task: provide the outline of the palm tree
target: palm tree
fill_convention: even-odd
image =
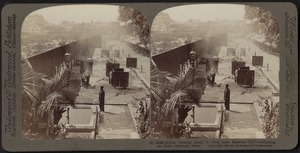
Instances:
[[[40,83],[41,85],[42,81],[41,78],[45,75],[38,73],[36,73],[31,67],[31,66],[27,60],[23,58],[21,63],[22,87],[22,114],[23,130],[24,134],[34,132],[37,128],[37,124],[38,118],[36,114],[36,110],[38,105],[39,105],[41,98],[40,94],[41,88]]]
[[[53,77],[53,78],[49,80],[47,79],[43,79],[44,83],[45,81],[45,86],[46,92],[45,90],[46,95],[45,100],[43,100],[38,108],[37,113],[42,117],[47,113],[49,112],[53,105],[57,105],[60,102],[69,101],[73,105],[76,96],[75,97],[71,95],[76,95],[78,94],[70,94],[68,90],[65,89],[69,83],[70,73],[71,73],[70,70],[66,69],[62,70],[58,73]]]
[[[53,78],[49,79],[43,79],[45,85],[44,85],[46,90],[45,93],[45,97],[38,108],[37,112],[40,117],[43,117],[47,112],[48,114],[52,108],[54,110],[53,114],[49,114],[53,116],[53,121],[52,119],[51,123],[57,123],[60,119],[60,118],[65,111],[61,108],[60,104],[62,103],[66,103],[72,105],[70,106],[74,106],[76,98],[80,89],[80,78],[76,77],[76,75],[73,76],[71,70],[67,69],[65,69],[63,65],[59,68],[58,72]]]
[[[205,78],[200,76],[196,74],[196,70],[190,66],[187,67],[187,71],[181,74],[177,77],[170,77],[169,73],[158,70],[154,62],[152,60],[151,67],[151,84],[152,106],[153,110],[152,117],[152,124],[159,127],[159,122],[165,118],[177,108],[179,109],[179,123],[183,122],[187,115],[187,112],[191,110],[190,106],[180,105],[188,101],[192,101],[196,103],[200,100],[204,91],[206,80]]]
[[[44,115],[49,112],[53,108],[54,104],[58,109],[54,109],[54,114],[55,113],[63,113],[64,111],[58,106],[56,104],[67,101],[73,106],[75,101],[75,99],[78,94],[79,89],[74,89],[72,85],[69,85],[71,71],[67,69],[61,68],[59,72],[51,79],[46,79],[45,75],[40,73],[36,73],[32,68],[30,64],[27,60],[23,58],[21,66],[22,72],[22,85],[23,117],[23,130],[25,135],[29,135],[32,131],[37,129],[37,126],[39,119],[43,119]],[[72,84],[77,84],[74,81],[78,82],[80,80],[72,79]],[[59,114],[55,114],[55,116],[60,116]]]
[[[170,96],[163,105],[162,108],[163,112],[165,112],[165,116],[174,110],[176,104],[184,103],[184,102],[193,100],[196,104],[200,100],[203,92],[204,88],[203,88],[206,82],[206,79],[195,74],[196,73],[194,68],[190,67],[185,75],[179,75],[179,77],[173,78],[167,78],[169,82],[169,86],[168,88],[170,92]]]
[[[151,121],[152,123],[151,124],[154,129],[156,129],[161,125],[163,116],[161,116],[161,107],[164,102],[165,102],[166,98],[167,85],[164,83],[167,81],[166,77],[170,75],[170,73],[161,71],[157,68],[153,60],[151,59],[151,101]]]
[[[40,98],[39,92],[41,88],[41,86],[39,85],[42,81],[41,79],[44,75],[40,73],[36,73],[31,67],[27,60],[23,60],[21,65],[22,81],[22,93],[23,95],[28,97],[30,101],[29,102],[33,104],[37,104],[39,102]]]

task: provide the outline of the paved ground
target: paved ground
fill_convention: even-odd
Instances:
[[[274,85],[276,89],[274,89],[279,91],[280,87],[279,77],[280,63],[279,57],[276,56],[268,53],[264,51],[253,43],[252,41],[248,40],[240,40],[239,42],[239,46],[242,47],[246,47],[247,49],[247,56],[249,57],[254,55],[259,56],[264,56],[263,59],[264,60],[263,65],[261,68],[269,79],[271,80]],[[248,58],[247,61],[247,62],[251,63],[252,58]]]
[[[226,119],[227,119],[224,123],[224,132],[221,137],[222,138],[264,138],[264,135],[262,131],[258,117],[256,113],[255,107],[251,104],[231,104],[230,109],[231,109],[226,115]]]
[[[261,112],[262,106],[257,102],[261,98],[258,96],[267,97],[271,97],[274,102],[279,102],[279,97],[274,97],[271,92],[279,92],[279,58],[273,55],[271,55],[263,51],[250,41],[248,40],[238,40],[240,46],[233,46],[236,47],[243,47],[247,48],[246,56],[240,56],[242,60],[246,62],[246,66],[250,66],[250,69],[255,71],[255,80],[253,88],[245,88],[241,87],[235,83],[231,74],[231,60],[235,57],[231,56],[231,57],[226,55],[227,47],[222,47],[219,56],[220,61],[219,64],[219,71],[216,76],[216,80],[217,86],[213,87],[207,87],[203,96],[201,100],[203,102],[208,102],[223,103],[223,92],[226,84],[228,84],[231,91],[231,111],[226,112],[226,117],[227,121],[224,122],[224,133],[221,138],[264,138],[264,135],[262,131],[263,118],[259,117],[265,114]],[[264,63],[263,67],[252,67],[252,55],[264,56]]]
[[[105,109],[106,109],[105,113],[101,113],[101,117],[100,122],[98,134],[96,138],[99,139],[112,139],[131,138],[139,138],[139,136],[135,129],[135,126],[130,113],[129,110],[128,106],[124,105],[125,106],[107,105]]]
[[[129,56],[134,58],[138,58],[137,63],[137,67],[136,71],[140,78],[145,82],[148,87],[150,87],[150,58],[142,55],[138,53],[131,48],[126,44],[123,42],[122,41],[119,45],[121,49],[122,50],[123,50],[121,54],[124,59],[128,57]]]
[[[254,55],[259,56],[263,56],[263,66],[258,68],[261,72],[263,76],[267,79],[270,85],[270,87],[273,93],[280,93],[280,84],[279,80],[280,64],[280,58],[277,56],[268,53],[264,51],[253,43],[252,41],[248,40],[240,40],[240,46],[244,46],[247,45],[248,51],[248,56],[252,56]],[[264,112],[260,111],[262,110],[262,106],[258,103],[254,103],[256,110],[260,120],[259,120],[262,125],[264,124],[264,120],[263,115],[264,117]],[[272,105],[276,106],[274,105],[279,102],[280,97],[277,95],[278,96],[271,95],[268,99],[273,101],[275,103]],[[244,59],[246,60],[250,63],[252,62],[251,59],[247,58],[249,59]]]
[[[263,121],[258,117],[264,114],[260,112],[261,108],[256,101],[260,99],[258,95],[265,97],[272,96],[272,91],[279,89],[279,65],[279,58],[272,55],[268,55],[252,43],[246,40],[240,40],[240,46],[247,44],[246,48],[250,48],[247,52],[246,56],[242,58],[250,68],[250,69],[255,70],[255,82],[254,88],[244,88],[237,85],[234,81],[230,73],[231,71],[231,59],[234,57],[226,57],[225,55],[227,47],[222,47],[219,55],[220,59],[219,68],[219,72],[216,76],[216,80],[217,86],[213,87],[207,87],[202,98],[202,102],[208,102],[223,103],[223,93],[225,84],[229,84],[231,91],[231,111],[227,112],[228,120],[224,124],[225,128],[222,138],[262,138],[263,136],[261,125]],[[90,80],[91,87],[88,89],[82,88],[76,100],[77,104],[82,103],[86,103],[98,105],[98,94],[100,86],[104,86],[106,93],[106,112],[101,115],[102,115],[97,138],[99,139],[130,138],[139,138],[135,128],[133,118],[127,105],[133,101],[133,97],[141,98],[149,95],[149,91],[141,81],[142,80],[146,85],[150,83],[150,62],[148,58],[137,53],[124,43],[118,42],[118,48],[125,51],[121,51],[121,57],[116,59],[124,69],[130,73],[129,89],[121,90],[117,89],[108,84],[108,80],[105,74],[105,64],[107,59],[101,58],[99,49],[93,54],[94,64],[93,73]],[[138,57],[138,69],[131,69],[125,68],[125,59],[129,53],[131,57]],[[260,68],[251,66],[251,59],[254,54],[264,56],[264,66]],[[269,63],[269,69],[267,70],[267,63]],[[141,65],[143,65],[143,70],[141,70]]]
[[[271,96],[272,90],[271,85],[258,68],[254,67],[252,67],[250,63],[246,61],[246,66],[250,66],[251,68],[250,69],[255,71],[255,80],[253,88],[245,88],[238,85],[234,81],[233,77],[231,74],[231,61],[233,57],[229,57],[226,55],[227,47],[222,47],[220,52],[219,55],[220,62],[219,63],[219,71],[216,75],[216,83],[217,85],[213,87],[208,87],[205,89],[205,93],[202,97],[201,101],[211,102],[209,101],[217,102],[221,103],[224,102],[224,94],[225,85],[228,84],[231,91],[231,102],[234,103],[252,103],[259,98],[258,94],[259,95],[264,97]]]
[[[93,68],[93,72],[90,78],[90,84],[91,86],[87,89],[82,87],[76,100],[76,104],[87,104],[98,105],[98,94],[101,86],[103,86],[106,93],[105,102],[105,112],[100,114],[100,123],[98,132],[97,139],[120,139],[139,138],[132,115],[128,106],[128,105],[134,101],[133,97],[138,98],[145,97],[150,94],[148,90],[138,77],[136,71],[135,73],[132,69],[126,68],[125,60],[122,57],[114,59],[120,64],[120,68],[124,68],[124,71],[129,72],[129,85],[127,89],[121,89],[112,87],[108,82],[108,79],[105,75],[105,65],[108,58],[101,58],[101,49],[96,49],[93,55],[94,63]],[[131,50],[128,47],[127,50]],[[150,74],[150,67],[149,70],[149,74]],[[147,69],[143,70],[146,71]]]

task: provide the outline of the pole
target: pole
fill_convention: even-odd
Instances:
[[[69,118],[70,120],[69,113],[69,106],[67,109],[67,124],[69,124]]]
[[[143,73],[143,65],[141,65],[141,73]]]
[[[192,107],[193,117],[193,123],[195,123],[195,107]]]

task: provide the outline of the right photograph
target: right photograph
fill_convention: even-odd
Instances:
[[[151,26],[151,127],[151,134],[153,139],[172,138],[178,139],[185,138],[221,139],[256,139],[277,138],[279,134],[279,96],[279,73],[280,69],[279,52],[279,29],[276,19],[271,12],[263,8],[252,5],[222,4],[197,4],[180,6],[167,9],[159,13],[155,18]]]

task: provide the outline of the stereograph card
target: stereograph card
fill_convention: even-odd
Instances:
[[[53,3],[29,4],[6,4],[2,9],[1,17],[2,85],[2,146],[5,151],[60,151],[131,150],[292,150],[298,143],[298,12],[295,4],[288,2],[190,3],[149,3],[131,3],[57,4]]]

